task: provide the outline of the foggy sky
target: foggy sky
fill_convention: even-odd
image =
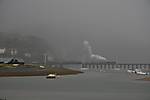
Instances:
[[[120,62],[134,62],[138,63],[150,62],[150,27],[150,0],[0,0],[0,31],[3,32],[16,33],[14,32],[25,34],[33,34],[38,35],[44,37],[49,41],[50,46],[52,46],[54,51],[56,51],[62,58],[67,59],[81,59],[84,50],[83,41],[85,40],[89,41],[89,42],[92,47],[93,51],[97,54],[101,55],[109,59],[116,59]]]

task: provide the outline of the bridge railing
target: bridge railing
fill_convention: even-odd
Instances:
[[[85,63],[81,64],[82,69],[83,68],[96,69],[113,69],[118,68],[127,70],[128,69],[143,69],[150,70],[150,64],[105,64],[101,63],[103,64],[94,63],[96,64],[92,63]]]

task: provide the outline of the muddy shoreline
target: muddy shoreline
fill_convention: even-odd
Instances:
[[[7,77],[22,76],[47,76],[49,74],[64,75],[72,75],[82,73],[81,71],[75,70],[64,68],[47,68],[43,69],[32,69],[27,71],[23,70],[25,71],[20,70],[22,71],[16,71],[18,70],[14,71],[15,70],[11,71],[12,70],[6,71],[0,71],[0,77]]]

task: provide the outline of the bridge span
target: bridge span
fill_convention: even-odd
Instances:
[[[109,63],[111,64],[107,63],[82,63],[81,66],[82,68],[97,69],[107,69],[105,70],[110,69],[116,69],[116,68],[128,70],[126,69],[141,69],[150,70],[150,64],[122,64],[124,63],[120,64],[113,64]]]
[[[108,69],[112,70],[110,69],[116,69],[117,68],[126,70],[129,69],[139,69],[150,70],[150,63],[144,63],[146,64],[142,63],[122,63],[108,62],[104,63],[106,62],[102,63],[104,62],[97,63],[93,63],[83,62],[85,63],[81,62],[64,62],[58,63],[59,62],[50,64],[51,66],[55,65],[53,66],[60,67],[65,67],[66,65],[70,65],[70,66],[75,65],[80,66],[80,68],[96,69],[103,69],[108,70],[106,69],[110,70]]]

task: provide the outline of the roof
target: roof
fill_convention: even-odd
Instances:
[[[0,58],[0,63],[8,64],[9,63],[15,63],[13,62],[11,61],[15,61],[17,63],[24,63],[24,60],[19,58],[15,58],[11,57],[12,58]]]

